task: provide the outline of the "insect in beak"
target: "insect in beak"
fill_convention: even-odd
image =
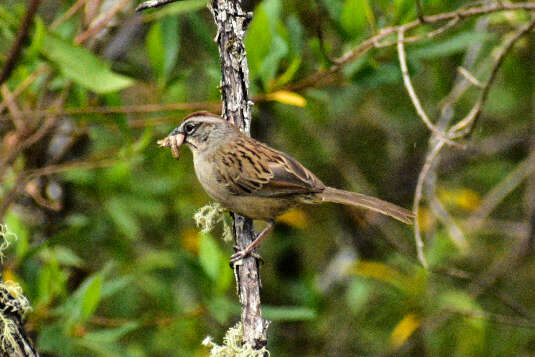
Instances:
[[[166,147],[171,149],[173,156],[175,159],[179,159],[179,148],[183,143],[185,138],[185,134],[171,134],[165,138],[157,141],[157,142],[160,146],[161,147]]]

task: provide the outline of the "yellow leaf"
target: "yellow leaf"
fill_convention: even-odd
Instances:
[[[180,241],[181,245],[184,250],[194,254],[198,254],[199,246],[199,232],[196,230],[192,228],[185,228],[181,233],[180,237]]]
[[[304,107],[307,103],[306,99],[302,96],[296,93],[290,91],[284,90],[280,90],[275,92],[267,94],[265,98],[269,101],[275,101],[286,104],[299,107]]]
[[[365,277],[373,278],[390,284],[402,290],[409,288],[408,283],[408,279],[397,271],[389,266],[385,264],[376,262],[367,262],[364,261],[357,263],[357,265],[352,271],[353,274]]]
[[[425,233],[426,232],[430,231],[432,229],[435,222],[433,218],[433,216],[430,211],[427,207],[420,207],[418,211],[418,218],[420,231]]]
[[[8,267],[9,268],[5,268],[3,272],[3,280],[6,281],[10,281],[17,282],[17,278],[16,278],[15,274],[12,269]]]
[[[308,225],[309,218],[307,214],[301,209],[294,209],[280,216],[277,220],[288,225],[296,228],[303,229]]]
[[[457,207],[467,211],[474,211],[479,207],[480,203],[480,195],[476,191],[464,188],[460,188],[456,189],[441,189],[439,192],[439,198],[443,201],[448,205]]]
[[[403,318],[396,326],[392,332],[390,340],[393,347],[397,349],[397,348],[401,347],[420,325],[421,321],[417,315],[410,313],[403,317]]]

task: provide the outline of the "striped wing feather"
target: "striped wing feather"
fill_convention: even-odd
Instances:
[[[238,195],[255,195],[265,197],[282,197],[295,194],[322,192],[325,187],[323,183],[312,173],[293,158],[253,139],[244,136],[231,143],[221,146],[216,154],[215,161],[216,169],[221,178],[219,182],[224,182],[232,193]]]

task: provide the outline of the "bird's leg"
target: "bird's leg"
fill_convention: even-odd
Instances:
[[[259,245],[264,238],[270,234],[274,227],[274,220],[269,220],[266,227],[258,234],[254,241],[249,244],[246,248],[242,250],[237,252],[231,256],[230,261],[231,265],[235,264],[238,261],[246,257],[252,253],[255,248]]]

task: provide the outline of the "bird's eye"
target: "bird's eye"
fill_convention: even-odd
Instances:
[[[186,123],[184,127],[184,130],[187,135],[188,135],[192,134],[195,130],[196,129],[196,125],[192,123]]]

